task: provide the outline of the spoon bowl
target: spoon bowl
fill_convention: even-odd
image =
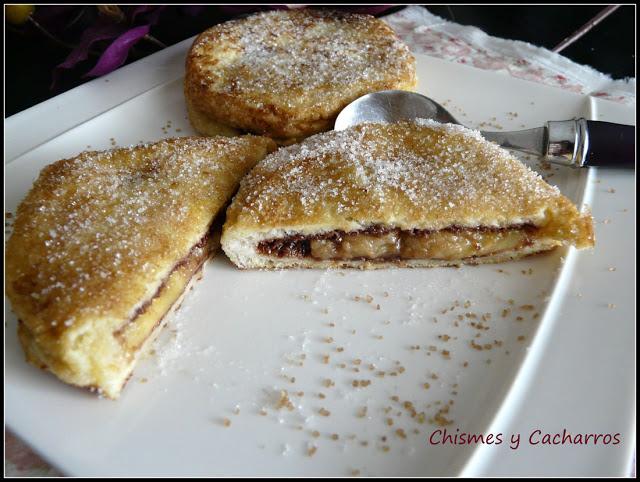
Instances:
[[[431,119],[438,122],[460,124],[443,106],[425,96],[414,92],[399,90],[386,90],[365,95],[352,102],[340,112],[335,122],[334,130],[342,130],[364,122],[382,122],[391,123],[402,120],[410,120],[418,118]]]

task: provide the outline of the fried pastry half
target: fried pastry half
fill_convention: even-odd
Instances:
[[[212,222],[223,209],[235,191],[242,176],[276,146],[270,139],[256,136],[206,138],[188,137],[164,140],[156,143],[101,152],[85,152],[73,158],[59,161],[45,167],[17,211],[13,233],[6,246],[6,291],[19,320],[19,338],[30,362],[50,371],[65,382],[98,391],[110,398],[117,398],[131,373],[142,348],[157,332],[165,315],[176,307],[186,289],[218,242],[212,230]]]
[[[265,12],[214,26],[197,37],[191,48],[186,61],[185,94],[190,120],[195,130],[204,135],[234,135],[245,131],[272,137],[281,144],[289,144],[308,136],[331,128],[338,113],[350,102],[367,93],[390,89],[412,90],[416,84],[415,61],[409,50],[384,22],[368,15],[352,14],[327,10],[304,9]]]
[[[419,119],[392,124],[364,124],[343,131],[318,134],[297,145],[282,148],[259,163],[243,180],[239,191],[228,209],[222,237],[222,248],[239,268],[313,268],[344,267],[369,269],[395,266],[424,267],[502,262],[567,244],[582,248],[595,244],[591,215],[581,213],[565,196],[505,150],[483,139],[478,132],[460,126]]]

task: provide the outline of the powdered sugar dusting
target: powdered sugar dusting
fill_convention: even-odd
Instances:
[[[413,58],[408,49],[383,22],[370,16],[320,10],[272,11],[217,25],[200,36],[194,44],[191,54],[196,60],[203,82],[210,88],[236,95],[240,93],[279,94],[302,89],[306,93],[319,87],[350,88],[357,83],[384,83],[400,78],[413,77]],[[286,97],[292,104],[297,102],[295,96]]]
[[[402,225],[405,215],[412,219],[411,227],[439,228],[451,224],[473,225],[478,222],[495,225],[514,221],[513,216],[529,215],[537,216],[543,203],[561,195],[557,189],[545,183],[541,177],[495,144],[485,141],[479,133],[458,125],[440,124],[430,120],[419,119],[414,122],[403,122],[395,124],[365,124],[344,131],[324,133],[309,138],[300,144],[281,149],[263,160],[242,183],[237,203],[242,203],[240,216],[250,224],[270,223],[279,224],[293,220],[304,224],[317,220],[351,220],[363,224],[381,220]]]
[[[9,283],[13,292],[29,298],[29,305],[52,329],[61,330],[77,323],[84,315],[126,317],[144,298],[145,294],[179,261],[204,234],[213,218],[233,191],[241,176],[264,152],[263,148],[269,141],[263,138],[179,138],[122,149],[83,153],[74,158],[59,161],[46,167],[19,208],[14,232],[7,249]]]

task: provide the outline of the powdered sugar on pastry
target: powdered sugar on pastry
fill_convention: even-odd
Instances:
[[[231,44],[233,53],[207,71],[207,80],[215,83],[228,75],[234,82],[217,84],[221,90],[234,93],[240,92],[284,92],[299,88],[313,89],[327,84],[344,87],[364,79],[369,82],[384,81],[394,76],[401,77],[405,74],[407,64],[413,60],[407,47],[393,35],[384,35],[376,28],[378,21],[369,16],[318,10],[306,12],[274,11],[251,16],[245,19],[227,22],[215,28],[211,35],[203,35],[193,49],[193,54],[206,56],[208,52],[216,50],[220,44]],[[384,50],[393,54],[380,55]]]
[[[448,229],[506,229],[526,225],[543,227],[551,234],[545,246],[554,246],[562,242],[590,245],[592,241],[591,225],[561,193],[505,150],[483,139],[478,132],[459,126],[420,119],[392,124],[372,123],[360,125],[343,131],[323,133],[309,138],[300,144],[283,148],[266,158],[242,181],[241,188],[227,214],[223,244],[226,253],[234,253],[234,242],[248,259],[251,243],[257,244],[264,239],[285,239],[285,244],[271,244],[281,257],[290,252],[301,253],[302,246],[290,236],[313,236],[325,233],[352,233],[374,229],[373,237],[392,230],[427,232]]]
[[[409,50],[384,22],[371,16],[324,10],[305,9],[301,11],[275,11],[261,13],[217,25],[201,34],[195,41],[189,53],[186,64],[185,91],[191,122],[198,131],[205,134],[214,129],[226,131],[230,128],[268,135],[285,143],[331,128],[333,120],[345,105],[366,93],[390,89],[411,89],[416,85],[415,62]]]
[[[335,208],[336,212],[349,216],[363,210],[370,212],[388,210],[400,199],[421,215],[421,228],[435,228],[440,226],[426,223],[428,219],[441,218],[443,223],[455,222],[462,225],[476,225],[475,219],[443,219],[468,208],[470,203],[485,210],[509,211],[513,204],[528,204],[532,194],[546,198],[559,196],[559,190],[543,182],[539,175],[517,161],[506,151],[484,140],[478,132],[454,124],[441,124],[428,120],[421,119],[400,125],[366,124],[353,129],[316,135],[299,144],[281,149],[265,159],[242,183],[242,193],[246,194],[243,210],[257,223],[264,222],[270,206],[279,196],[285,196],[293,202],[287,206],[288,214],[281,210],[277,211],[282,221],[297,215],[300,207],[310,217],[315,209]],[[500,225],[501,218],[496,218],[491,223]]]
[[[217,238],[209,232],[211,224],[237,187],[240,179],[256,162],[276,147],[270,139],[253,136],[233,138],[188,138],[168,139],[156,143],[101,152],[85,152],[73,158],[59,161],[45,167],[18,209],[14,231],[7,244],[6,261],[7,293],[19,320],[18,334],[29,361],[52,372],[67,383],[101,390],[107,397],[116,398],[132,370],[141,346],[160,328],[162,318],[173,309],[217,243]]]

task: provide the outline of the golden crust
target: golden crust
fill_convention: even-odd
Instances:
[[[593,222],[589,214],[582,215],[566,197],[506,151],[483,139],[478,132],[458,126],[419,119],[414,122],[402,122],[395,124],[365,124],[344,131],[323,133],[309,138],[300,144],[281,149],[264,159],[243,180],[240,188],[228,210],[222,238],[222,247],[231,260],[241,268],[304,266],[328,267],[333,263],[296,259],[277,259],[258,253],[256,246],[261,241],[295,235],[309,236],[334,231],[355,232],[375,226],[411,230],[438,230],[453,226],[471,228],[484,227],[503,228],[523,224],[533,224],[538,228],[536,236],[541,250],[560,244],[572,244],[578,247],[593,246]],[[335,262],[336,266],[370,267],[371,263]],[[523,249],[509,258],[529,253]],[[455,260],[448,264],[458,264],[472,260]],[[430,263],[416,262],[422,266]]]
[[[88,389],[108,398],[116,399],[127,382],[139,357],[157,336],[170,317],[179,307],[184,297],[198,277],[197,273],[202,270],[202,265],[197,266],[193,263],[189,263],[171,274],[164,289],[152,302],[148,309],[132,323],[125,324],[124,330],[115,333],[124,352],[118,363],[112,366],[107,370],[100,366],[93,370],[78,370],[77,364],[69,364],[61,357],[51,356],[50,346],[43,346],[21,321],[18,326],[18,336],[28,361],[39,368],[49,370],[64,382],[82,388]],[[95,333],[111,338],[111,333],[98,329]],[[111,355],[106,349],[102,361]],[[101,345],[91,347],[99,352]],[[211,254],[217,250],[212,247]]]
[[[191,252],[207,232],[212,221],[234,192],[242,176],[259,160],[276,147],[272,140],[262,137],[245,136],[233,138],[204,138],[190,137],[164,140],[156,143],[101,152],[85,152],[73,158],[59,161],[45,167],[17,211],[13,233],[6,246],[6,289],[13,308],[22,324],[21,337],[31,347],[27,351],[31,360],[46,360],[49,369],[69,383],[101,389],[109,396],[116,397],[123,382],[121,378],[135,356],[136,346],[126,348],[114,335],[158,290],[172,275],[185,278],[182,288],[192,273],[184,267],[174,272],[175,265],[189,254],[199,257],[207,254]],[[176,295],[163,301],[169,308],[175,299]]]
[[[230,137],[241,135],[240,131],[229,126],[220,123],[214,120],[193,106],[191,100],[187,99],[186,103],[188,116],[191,124],[198,133],[205,136],[215,136],[220,135]]]
[[[306,9],[267,12],[217,25],[198,36],[191,48],[186,61],[185,96],[191,112],[197,115],[190,115],[194,128],[203,134],[207,134],[205,119],[231,128],[269,136],[283,143],[288,139],[299,139],[332,128],[335,117],[348,103],[369,92],[391,89],[412,90],[416,84],[415,61],[408,49],[385,23],[371,16]]]

